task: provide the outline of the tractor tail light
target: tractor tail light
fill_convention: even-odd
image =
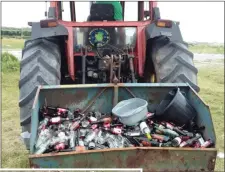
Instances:
[[[160,27],[171,28],[172,26],[172,21],[168,20],[157,20],[156,22],[156,26]]]
[[[41,20],[40,23],[41,28],[55,27],[59,24],[58,23],[57,20],[53,19],[49,19],[47,20]]]

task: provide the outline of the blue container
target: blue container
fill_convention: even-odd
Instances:
[[[65,107],[74,110],[79,107],[84,111],[92,111],[96,110],[106,113],[111,113],[113,107],[120,101],[136,97],[146,100],[151,105],[160,103],[169,91],[178,87],[185,93],[186,97],[197,112],[197,124],[206,126],[203,135],[205,139],[211,139],[216,144],[216,138],[212,120],[209,108],[189,85],[185,84],[161,84],[157,83],[151,84],[142,84],[136,83],[134,84],[124,84],[112,85],[114,84],[80,85],[52,86],[40,86],[37,92],[33,106],[31,120],[32,123],[30,145],[30,154],[29,158],[31,167],[36,168],[143,168],[144,171],[210,171],[214,170],[215,166],[217,151],[215,147],[203,149],[185,148],[140,147],[116,149],[96,150],[91,150],[80,152],[73,152],[51,153],[39,155],[34,155],[35,147],[34,147],[37,136],[37,132],[39,121],[39,109],[46,101],[48,106],[56,106]]]
[[[131,98],[131,99],[120,101],[112,110],[112,114],[118,117],[119,117],[120,122],[128,126],[133,126],[138,124],[141,120],[146,119],[146,117],[148,112],[147,105],[148,107],[148,102],[142,99],[136,98]]]

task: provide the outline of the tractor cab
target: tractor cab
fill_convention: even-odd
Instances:
[[[134,50],[136,47],[137,38],[137,33],[138,27],[149,24],[153,15],[153,10],[154,6],[156,6],[154,2],[127,2],[121,1],[123,21],[114,21],[114,8],[112,4],[102,4],[91,2],[57,2],[52,2],[49,10],[50,12],[52,7],[56,9],[56,13],[52,15],[60,23],[68,25],[73,26],[74,42],[74,51],[78,52],[80,46],[88,47],[89,52],[96,47],[101,48],[107,47],[110,44],[120,49],[123,49],[127,47],[132,47]]]
[[[88,18],[88,21],[115,21],[114,18],[114,8],[112,4],[98,4],[92,3],[91,6],[90,10],[90,14]]]

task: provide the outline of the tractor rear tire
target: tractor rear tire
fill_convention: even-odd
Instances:
[[[19,84],[20,94],[19,98],[20,116],[20,121],[22,128],[22,132],[28,131],[30,134],[31,120],[31,112],[34,99],[37,89],[39,85],[60,85],[61,75],[60,69],[61,65],[61,54],[59,46],[56,42],[58,40],[51,38],[40,38],[42,39],[31,40],[25,41],[25,46],[22,52],[22,59],[20,65],[20,79]],[[29,139],[24,139],[25,144],[27,149],[29,149]]]
[[[197,84],[197,75],[198,71],[196,67],[194,66],[193,57],[193,53],[188,50],[188,45],[183,42],[174,42],[169,40],[169,38],[165,37],[160,37],[153,40],[152,46],[152,59],[154,66],[156,78],[156,81],[160,83],[188,83],[197,93],[200,90]]]

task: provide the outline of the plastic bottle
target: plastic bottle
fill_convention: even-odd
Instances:
[[[58,144],[54,146],[54,148],[56,151],[60,151],[66,149],[67,147],[68,146],[64,143],[58,143]]]
[[[90,142],[97,136],[98,130],[99,129],[94,129],[96,130],[92,131],[89,133],[88,134],[84,140],[85,145],[86,145]]]
[[[167,135],[171,137],[177,137],[180,135],[174,131],[169,129],[165,129],[157,127],[158,130],[162,132],[162,134]]]
[[[94,122],[92,122],[92,124],[105,123],[111,123],[112,122],[112,118],[108,117],[109,118],[103,118]]]
[[[75,149],[75,145],[76,147],[75,143],[76,135],[75,131],[72,130],[70,133],[71,133],[70,136],[70,140],[69,144],[70,142],[70,147],[71,149]]]
[[[122,128],[120,127],[114,127],[116,128],[112,128],[110,131],[114,134],[119,135],[117,134],[122,134]]]
[[[171,144],[173,147],[177,147],[181,144],[182,140],[180,137],[178,137],[174,138],[171,142]]]
[[[85,120],[81,122],[81,126],[84,128],[87,128],[89,126],[90,122],[87,120]]]
[[[44,129],[46,130],[42,130],[39,135],[37,141],[35,145],[36,148],[40,147],[41,145],[49,140],[49,142],[52,137],[52,134],[49,129]]]
[[[152,134],[152,138],[162,141],[163,141],[167,142],[170,138],[170,137],[162,135],[156,134]]]
[[[198,140],[201,146],[205,143],[204,139],[202,137],[198,132],[196,135],[197,136],[201,136]]]
[[[47,140],[46,141],[41,143],[36,149],[35,154],[42,154],[47,150],[49,146],[51,141],[49,140],[51,139]]]
[[[49,118],[45,117],[43,121],[41,123],[38,129],[39,132],[42,130],[46,129],[49,122]]]
[[[65,121],[69,121],[69,118],[55,117],[52,118],[48,121],[52,124],[59,124]]]
[[[208,140],[205,142],[204,143],[202,146],[201,144],[201,148],[207,148],[213,145],[213,142],[210,140]]]
[[[141,122],[140,125],[141,132],[146,135],[146,136],[150,141],[152,139],[150,133],[151,132],[149,128],[146,123],[147,122]]]
[[[88,147],[89,150],[92,150],[96,148],[96,146],[94,142],[89,142]]]
[[[83,117],[77,121],[76,121],[71,125],[70,130],[75,130],[79,128],[80,127],[80,123],[84,120],[86,116],[84,114]]]
[[[70,119],[74,117],[72,112],[69,110],[64,108],[60,108],[48,106],[46,108],[48,113],[47,114],[51,116],[58,116],[65,117],[69,117]]]
[[[191,145],[202,136],[198,135],[193,138],[186,141],[184,141],[178,146],[181,147],[190,146]]]
[[[130,137],[140,136],[141,134],[141,132],[139,131],[132,131],[130,132],[124,133],[125,136],[132,136]]]

